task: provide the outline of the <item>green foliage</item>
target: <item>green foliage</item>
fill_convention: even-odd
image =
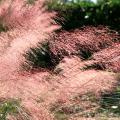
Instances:
[[[48,2],[48,9],[51,10],[57,11],[58,15],[57,19],[54,20],[58,21],[56,22],[62,25],[63,29],[65,29],[67,30],[83,26],[84,25],[97,25],[101,24],[110,26],[116,28],[120,29],[120,17],[119,13],[120,9],[120,1],[118,0],[99,0],[97,4],[94,3],[88,0],[79,1],[79,0],[76,2],[65,2],[54,0],[52,2]]]
[[[8,100],[7,100],[0,102],[0,120],[6,120],[6,117],[10,114],[14,115],[18,113],[18,109],[20,106],[19,101],[15,100],[10,100],[12,99]]]

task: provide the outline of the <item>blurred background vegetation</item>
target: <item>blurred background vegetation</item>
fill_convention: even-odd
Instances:
[[[91,0],[50,0],[46,2],[48,6],[48,10],[52,11],[56,11],[57,13],[57,18],[54,19],[58,22],[61,26],[62,24],[62,29],[68,30],[81,27],[81,26],[88,25],[95,25],[93,26],[101,25],[105,25],[109,26],[113,29],[115,29],[119,30],[120,28],[120,12],[119,14],[120,8],[120,0],[98,0],[95,2],[94,2]]]

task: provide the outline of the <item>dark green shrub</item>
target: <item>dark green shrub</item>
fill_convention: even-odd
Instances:
[[[120,17],[119,13],[120,9],[120,1],[118,0],[100,0],[97,4],[93,4],[95,3],[88,1],[90,0],[86,0],[75,2],[57,2],[57,0],[54,0],[52,4],[52,2],[48,2],[48,9],[51,10],[56,11],[58,16],[56,20],[56,17],[55,19],[61,26],[62,24],[63,29],[70,30],[68,29],[72,29],[86,25],[99,25],[99,24],[111,26],[113,28],[115,28],[119,30],[120,26]]]

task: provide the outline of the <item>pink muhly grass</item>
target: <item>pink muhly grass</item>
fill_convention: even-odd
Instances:
[[[54,36],[53,37],[51,43],[51,50],[57,57],[57,55],[63,57],[67,55],[71,55],[76,54],[83,58],[85,52],[86,55],[87,53],[92,55],[95,52],[97,52],[101,50],[102,49],[106,48],[114,43],[114,39],[118,38],[118,34],[114,32],[112,32],[106,27],[101,26],[95,27],[87,26],[82,29],[78,29],[70,31],[62,31],[58,33]]]
[[[118,42],[117,44],[113,44],[112,46],[100,51],[100,52],[95,53],[92,58],[94,60],[95,64],[99,65],[100,66],[105,68],[103,69],[107,69],[115,72],[119,72],[120,70],[120,45]]]
[[[42,42],[49,38],[49,35],[53,32],[58,28],[58,26],[54,24],[52,18],[55,14],[46,12],[44,7],[42,7],[44,2],[44,0],[39,0],[33,5],[28,5],[25,0],[6,0],[1,3],[0,6],[0,15],[1,21],[4,25],[8,27],[9,30],[5,33],[0,33],[0,64],[0,79],[2,79],[1,76],[4,76],[10,74],[11,70],[13,73],[17,70],[18,70],[21,64],[24,60],[24,57],[21,55],[24,53],[30,48],[37,45],[37,44]]]
[[[34,4],[36,5],[31,5],[27,4],[25,0],[11,0],[11,2],[5,1],[6,4],[10,4],[5,6],[5,8],[1,8],[0,10],[1,16],[0,14],[2,23],[8,27],[10,29],[16,29],[14,28],[23,29],[21,30],[25,29],[27,31],[31,31],[31,30],[37,33],[41,33],[40,37],[45,36],[44,34],[54,32],[52,31],[59,27],[58,26],[54,24],[55,25],[51,24],[55,22],[51,19],[55,14],[54,13],[50,13],[46,12],[44,7],[42,7],[44,2],[44,0],[39,0]],[[7,6],[7,9],[6,7]]]

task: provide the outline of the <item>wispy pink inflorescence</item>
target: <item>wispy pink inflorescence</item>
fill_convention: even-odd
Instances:
[[[0,64],[0,75],[4,73],[6,74],[10,73],[11,70],[14,71],[19,68],[19,66],[24,59],[25,58],[21,55],[31,47],[35,46],[39,42],[43,42],[46,38],[47,40],[49,36],[56,28],[57,30],[58,26],[54,24],[52,18],[55,14],[53,13],[46,12],[44,6],[43,8],[44,0],[39,0],[33,5],[27,4],[27,1],[25,0],[5,0],[1,3],[0,8],[0,17],[1,23],[7,26],[8,30],[5,34],[3,31],[0,35],[0,57],[1,55],[0,62],[3,64]],[[9,66],[9,71],[8,69]]]
[[[119,38],[118,33],[114,32],[112,32],[106,27],[100,26],[96,27],[90,26],[86,26],[81,29],[77,29],[69,31],[62,31],[53,36],[51,46],[51,50],[57,57],[57,55],[63,57],[67,55],[77,55],[75,54],[81,55],[80,57],[82,57],[82,53],[83,51],[83,55],[85,53],[90,53],[92,54],[101,50],[102,49],[106,48],[114,43],[113,39],[117,39]]]
[[[44,7],[42,7],[44,2],[44,0],[39,0],[34,4],[36,5],[31,5],[27,4],[27,1],[25,0],[12,0],[8,1],[6,0],[4,4],[2,4],[6,7],[4,9],[4,7],[2,8],[1,6],[0,11],[1,15],[3,24],[4,24],[10,29],[16,28],[28,30],[36,30],[36,32],[50,33],[51,32],[59,26],[52,25],[50,24],[54,21],[51,19],[54,15],[54,13],[50,13],[46,12]]]
[[[111,46],[98,52],[93,55],[93,58],[97,65],[101,66],[102,68],[102,66],[106,69],[113,70],[115,72],[119,72],[120,70],[120,43],[115,43],[117,44],[114,44]]]

